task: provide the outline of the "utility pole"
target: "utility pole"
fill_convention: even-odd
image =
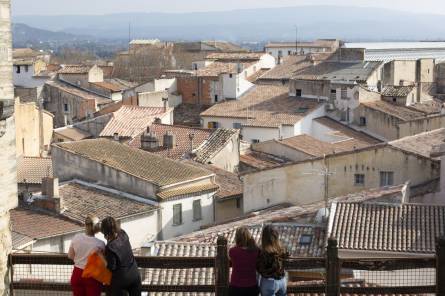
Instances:
[[[295,38],[296,36],[295,43],[296,55],[298,55],[298,26],[295,26]]]

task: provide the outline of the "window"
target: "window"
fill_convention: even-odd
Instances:
[[[282,57],[283,53],[282,50],[279,50],[278,52],[278,56],[281,57]]]
[[[360,126],[366,126],[366,117],[360,117]]]
[[[229,74],[229,78],[232,78],[233,76],[233,74]]]
[[[395,104],[397,102],[397,98],[395,97],[393,97],[392,100]]]
[[[241,123],[236,122],[234,123],[233,124],[233,128],[236,129],[241,129]]]
[[[302,234],[300,237],[299,244],[302,245],[310,245],[312,242],[313,236],[309,234]]]
[[[365,175],[363,174],[355,174],[354,177],[354,185],[357,186],[364,186],[365,184]]]
[[[173,205],[173,225],[181,225],[182,223],[182,204],[177,204]]]
[[[25,65],[25,72],[28,72],[29,70],[29,66],[27,65]]]
[[[216,95],[214,96],[215,102],[218,102],[218,95]]]
[[[289,55],[293,54],[292,53],[289,49],[288,54]]]
[[[202,213],[201,200],[196,200],[194,201],[193,202],[193,221],[197,221],[202,220]]]
[[[239,209],[241,208],[241,200],[242,199],[238,198],[236,200],[236,208]]]
[[[65,103],[64,106],[64,112],[69,112],[69,105]]]
[[[21,73],[21,67],[19,66],[16,67],[16,72],[17,74]]]
[[[301,97],[302,95],[302,90],[300,89],[296,89],[296,95],[297,97]]]
[[[258,139],[253,139],[251,140],[252,144],[260,143],[259,142],[261,141]]]
[[[383,171],[381,172],[380,173],[380,185],[381,187],[394,185],[394,172],[389,172]]]
[[[219,123],[217,122],[208,122],[208,128],[211,129],[215,129],[219,127]]]

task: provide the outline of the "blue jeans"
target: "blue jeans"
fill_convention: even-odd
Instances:
[[[260,288],[261,296],[284,296],[288,294],[286,294],[287,284],[286,279],[284,276],[283,278],[278,280],[269,278],[265,278],[261,277],[260,284]]]

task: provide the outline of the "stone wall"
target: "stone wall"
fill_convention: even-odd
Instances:
[[[2,169],[0,176],[0,188],[2,188],[2,193],[0,197],[0,295],[7,295],[9,291],[8,287],[9,281],[9,277],[7,265],[7,257],[12,247],[9,210],[17,206],[17,191],[16,168],[15,133],[14,117],[12,116],[14,100],[13,102],[12,61],[12,50],[10,0],[0,0],[0,108],[0,148],[2,152],[0,155],[0,165]]]

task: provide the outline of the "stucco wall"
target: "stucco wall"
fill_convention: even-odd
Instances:
[[[37,77],[35,76],[35,72],[34,65],[28,65],[27,67],[24,65],[17,66],[19,65],[13,67],[13,77],[14,85],[17,86],[32,88],[33,87],[42,87],[47,79],[49,78],[46,77]],[[17,67],[20,67],[20,73],[17,73]]]
[[[232,138],[220,152],[211,159],[211,163],[215,166],[222,169],[230,172],[234,172],[238,168],[239,162],[240,149],[239,148],[240,144],[238,135],[232,136]]]
[[[413,135],[424,132],[429,131],[440,128],[445,127],[445,115],[440,115],[436,116],[423,119],[404,122],[399,124],[399,131],[398,138],[400,138]]]
[[[210,224],[214,222],[213,193],[205,193],[180,199],[167,201],[161,203],[162,213],[162,231],[159,237],[160,240],[165,240],[195,231],[199,230],[201,226]],[[173,225],[173,206],[176,204],[182,204],[182,225]],[[202,219],[197,221],[193,221],[193,201],[199,199],[201,200],[202,214]]]
[[[34,103],[20,103],[16,101],[15,107],[16,135],[16,139],[17,155],[32,156],[36,157],[40,156],[40,141],[42,141],[42,149],[50,146],[53,130],[53,116],[46,111],[42,111],[42,129],[40,129],[40,112]]]
[[[365,106],[361,105],[355,110],[354,115],[355,120],[354,123],[359,124],[359,117],[366,117],[366,125],[365,129],[374,134],[376,134],[383,138],[387,140],[399,139],[398,126],[401,121],[397,118],[390,116],[385,113],[369,108]]]
[[[215,203],[215,217],[216,215],[215,221],[216,223],[220,223],[225,221],[239,217],[243,215],[242,204],[242,199],[240,196],[239,206],[241,207],[237,207],[237,198],[225,200],[217,200]]]
[[[155,185],[143,180],[112,168],[103,164],[84,158],[61,149],[56,146],[52,146],[52,158],[54,175],[58,177],[61,181],[65,181],[73,179],[79,179],[92,182],[93,183],[97,183],[146,198],[155,200],[157,189]]]
[[[413,186],[435,178],[439,176],[439,164],[426,159],[422,158],[388,147],[380,147],[333,156],[327,158],[327,168],[334,174],[329,177],[328,196],[332,198],[380,186],[380,171],[394,171],[394,184],[401,184],[409,180]],[[323,160],[315,160],[250,174],[243,176],[244,184],[244,212],[249,212],[284,202],[290,202],[296,204],[307,204],[324,200],[324,177],[318,173],[325,168]],[[357,187],[354,182],[354,174],[365,174],[365,184]]]

